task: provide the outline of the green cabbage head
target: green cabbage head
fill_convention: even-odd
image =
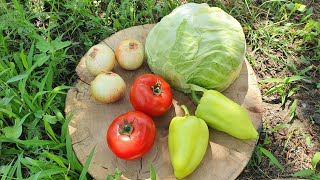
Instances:
[[[239,75],[245,55],[245,38],[242,27],[236,19],[219,8],[215,7],[211,7],[205,4],[188,3],[177,8],[155,25],[148,35],[146,41],[145,47],[146,51],[148,64],[152,72],[163,77],[172,87],[181,91],[188,93],[197,88],[213,89],[222,91],[228,87]]]

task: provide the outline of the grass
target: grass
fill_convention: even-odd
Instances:
[[[144,3],[133,1],[110,1],[106,3],[90,1],[24,1],[15,0],[9,3],[1,1],[0,17],[2,22],[0,26],[0,54],[1,58],[0,65],[0,151],[0,174],[3,179],[21,178],[38,179],[46,178],[59,179],[86,179],[89,162],[82,167],[73,153],[70,137],[67,126],[72,117],[64,117],[64,106],[67,89],[73,88],[72,84],[75,80],[75,68],[78,61],[90,47],[117,31],[135,25],[155,22],[179,4],[166,2],[153,8],[155,1],[148,1]]]
[[[0,145],[0,179],[85,179],[90,177],[87,173],[89,161],[82,167],[73,153],[70,137],[67,127],[72,117],[64,117],[64,106],[67,89],[74,88],[72,84],[76,78],[75,68],[79,60],[90,47],[119,30],[136,25],[158,22],[162,17],[168,14],[176,7],[181,4],[181,1],[173,0],[160,1],[152,0],[140,1],[118,0],[98,1],[85,0],[81,1],[61,0],[57,1],[47,0],[14,0],[0,2]],[[295,95],[300,93],[303,89],[312,90],[319,89],[319,63],[320,55],[319,30],[320,26],[314,15],[315,10],[313,6],[300,1],[283,1],[279,0],[265,1],[246,0],[227,3],[223,1],[214,1],[209,5],[220,7],[235,17],[242,25],[246,34],[248,47],[248,53],[247,58],[255,70],[259,70],[260,65],[266,61],[282,69],[276,77],[274,73],[266,73],[261,84],[261,89],[266,89],[265,96],[275,94],[278,101],[284,104],[288,101],[295,101]],[[266,135],[258,145],[250,164],[251,168],[259,168],[263,156],[267,157],[274,165],[284,171],[283,166],[266,146],[271,142]],[[298,177],[317,176],[317,171],[315,167],[319,159],[317,154],[311,168],[294,175]],[[265,127],[264,131],[271,130]],[[271,133],[277,133],[276,129]]]

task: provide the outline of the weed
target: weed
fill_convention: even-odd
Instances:
[[[306,178],[313,180],[315,180],[320,179],[320,173],[317,172],[316,167],[318,163],[320,160],[320,152],[316,152],[313,157],[311,161],[312,167],[311,169],[307,169],[301,170],[291,175],[291,176],[295,177]]]
[[[119,168],[116,168],[113,175],[109,175],[107,176],[107,180],[117,180],[122,176],[122,172],[117,169]]]
[[[278,130],[286,128],[288,128],[291,126],[288,124],[280,124],[275,127],[276,128],[269,129],[265,129],[261,132],[266,135],[261,139],[259,140],[260,142],[256,147],[254,151],[253,156],[250,161],[248,165],[250,167],[254,168],[259,167],[259,166],[262,161],[263,156],[265,156],[270,160],[270,164],[273,164],[283,172],[284,170],[283,166],[281,165],[277,159],[270,151],[264,147],[272,142],[269,140],[268,133],[276,133]]]
[[[287,99],[299,91],[299,87],[295,87],[293,88],[291,87],[294,81],[299,81],[306,78],[307,77],[299,76],[291,76],[293,77],[279,78],[272,78],[260,81],[262,83],[279,83],[279,84],[274,86],[265,93],[266,96],[275,92],[276,92],[280,93],[281,97],[281,104],[283,105],[286,103]]]
[[[116,168],[113,175],[107,175],[107,180],[118,180],[123,174],[123,172],[119,171],[118,168]],[[150,180],[156,180],[156,173],[154,168],[152,164],[150,164]]]

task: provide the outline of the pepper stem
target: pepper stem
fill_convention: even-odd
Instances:
[[[119,133],[121,134],[130,136],[132,134],[134,127],[133,129],[132,123],[135,121],[133,120],[128,123],[124,117],[123,119],[124,123],[122,126],[119,122]]]
[[[162,86],[161,88],[161,83],[158,79],[156,83],[153,87],[152,85],[151,87],[153,94],[156,94],[154,95],[160,96],[163,91]]]
[[[189,112],[188,108],[184,105],[181,105],[181,107],[183,110],[185,114],[185,116],[189,116],[190,115]]]
[[[191,93],[193,102],[197,105],[199,104],[200,100],[199,96],[195,93],[197,92],[192,90]]]

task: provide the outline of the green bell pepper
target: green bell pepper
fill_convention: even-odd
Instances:
[[[205,154],[208,145],[209,139],[209,130],[207,125],[204,120],[201,119],[194,116],[190,116],[188,111],[186,107],[182,104],[183,111],[184,110],[186,115],[183,117],[174,117],[171,122],[169,128],[168,142],[170,158],[174,171],[174,175],[179,179],[186,177],[190,174],[195,170],[202,160]]]
[[[214,90],[205,90],[200,100],[195,112],[196,117],[203,119],[207,124],[208,126],[212,128],[229,134],[237,138],[242,139],[258,139],[258,134],[252,123],[252,122],[248,113],[245,109],[236,103],[219,92]]]

